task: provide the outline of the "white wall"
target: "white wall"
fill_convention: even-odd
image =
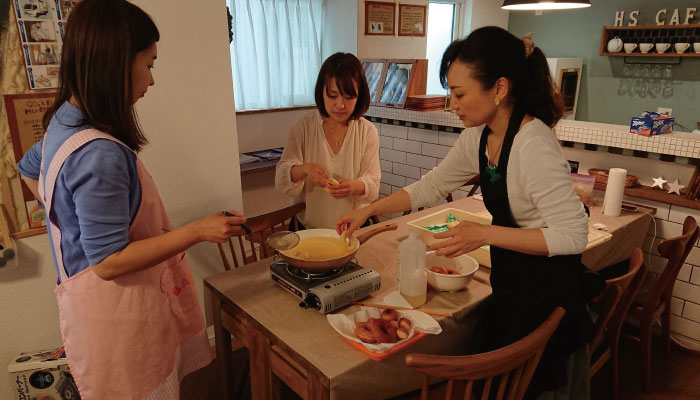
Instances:
[[[498,26],[505,29],[508,29],[508,24],[509,12],[501,9],[502,1],[498,0],[467,0],[466,5],[468,10],[467,15],[468,16],[466,25],[467,29],[465,32],[470,32],[484,26]]]
[[[235,116],[238,128],[238,145],[240,153],[250,152],[280,147],[284,146],[290,129],[294,122],[306,113],[310,111],[309,109],[303,109],[299,110],[275,111],[257,113],[239,113]]]
[[[154,77],[156,84],[138,104],[140,120],[150,143],[141,156],[158,186],[163,201],[175,226],[227,208],[242,209],[234,100],[228,44],[225,0],[206,0],[206,6],[193,7],[191,2],[179,1],[135,0],[134,3],[144,8],[155,20],[161,34]],[[0,273],[0,369],[4,369],[15,354],[21,351],[35,350],[60,345],[56,300],[53,294],[56,276],[46,234],[17,241],[18,267]],[[194,246],[188,253],[201,298],[202,278],[223,270],[216,246],[208,242]],[[24,74],[19,56],[16,60],[4,60],[3,93],[18,93],[15,83],[26,85],[24,76],[6,76],[7,71]],[[11,400],[9,374],[0,372],[0,400]],[[15,34],[6,41],[14,45],[17,41],[14,19],[10,25]],[[13,91],[6,90],[5,78],[12,83]]]
[[[406,59],[425,58],[426,54],[426,36],[419,37],[364,35],[365,13],[365,0],[357,0],[357,47],[358,57],[362,59],[369,58],[401,58]],[[402,0],[401,4],[409,4],[426,5],[426,0]],[[397,5],[395,15],[395,32],[398,33],[398,17],[399,11]],[[387,3],[395,3],[393,0]]]

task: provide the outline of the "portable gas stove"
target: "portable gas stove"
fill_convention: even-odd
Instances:
[[[337,269],[313,273],[291,266],[282,260],[275,258],[270,267],[271,277],[273,281],[302,300],[299,304],[300,307],[317,309],[323,315],[367,296],[380,289],[381,281],[379,274],[371,269],[365,268],[352,261]]]

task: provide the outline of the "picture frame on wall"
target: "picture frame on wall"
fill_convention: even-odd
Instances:
[[[382,90],[378,105],[397,108],[404,108],[406,99],[409,93],[411,87],[417,60],[413,59],[411,60],[387,60],[383,82]]]
[[[366,59],[361,61],[365,75],[366,80],[368,84],[370,96],[370,102],[373,106],[377,104],[383,87],[386,70],[386,59]]]
[[[426,35],[426,6],[422,5],[404,4],[399,4],[399,13],[398,36],[417,36],[421,37]]]
[[[396,8],[395,4],[392,2],[365,1],[365,12],[364,35],[389,35],[393,36],[395,32]]]

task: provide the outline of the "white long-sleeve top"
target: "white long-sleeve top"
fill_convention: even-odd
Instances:
[[[539,119],[535,119],[523,126],[514,139],[507,168],[508,199],[513,218],[519,227],[530,229],[541,229],[548,247],[550,256],[582,253],[586,246],[588,235],[588,220],[581,202],[574,191],[570,176],[570,168],[561,151],[559,143],[553,131]],[[443,161],[419,181],[406,187],[413,208],[434,204],[462,185],[479,172],[478,148],[483,126],[475,128],[468,128],[464,130]]]
[[[334,229],[336,221],[344,212],[362,207],[378,198],[381,173],[379,161],[379,139],[376,127],[364,118],[350,120],[343,144],[338,154],[333,153],[325,137],[322,126],[323,120],[317,109],[301,117],[291,129],[281,158],[277,165],[275,182],[276,190],[293,198],[292,202],[306,201],[306,210],[298,215],[303,225],[308,228],[327,228]],[[315,185],[308,177],[295,183],[291,179],[291,167],[305,163],[316,163],[325,167],[331,176],[336,179],[345,178],[364,182],[365,192],[363,196],[351,196],[336,200],[325,190]]]

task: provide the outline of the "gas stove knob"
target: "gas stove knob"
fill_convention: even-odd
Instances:
[[[317,296],[313,294],[310,294],[300,303],[300,307],[307,308],[312,308],[318,310],[322,307],[319,300]]]

